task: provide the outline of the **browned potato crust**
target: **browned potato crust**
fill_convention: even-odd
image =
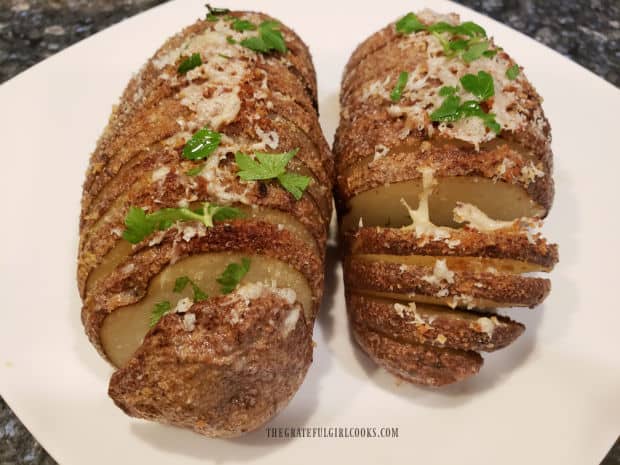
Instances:
[[[507,346],[523,333],[525,326],[504,316],[468,311],[449,310],[443,307],[421,304],[413,305],[393,300],[375,298],[353,293],[347,293],[347,307],[351,320],[360,325],[365,325],[372,330],[396,340],[469,351],[494,351]]]
[[[194,305],[184,314],[168,314],[146,335],[144,342],[126,366],[115,372],[110,381],[109,394],[118,406],[131,416],[189,428],[209,437],[233,437],[258,428],[287,404],[301,384],[312,359],[312,344],[311,331],[298,307],[275,294],[266,291],[259,297],[249,301],[235,294],[216,298]],[[189,332],[184,325],[184,317],[189,314],[195,315],[195,327]]]
[[[482,357],[476,352],[456,350],[448,348],[442,348],[410,342],[401,342],[352,322],[351,327],[355,340],[373,361],[399,378],[412,383],[437,387],[461,381],[478,373],[483,363]]]
[[[355,256],[345,259],[344,266],[345,285],[352,291],[390,294],[413,301],[429,298],[453,307],[472,309],[473,308],[492,308],[506,306],[514,306],[533,307],[541,303],[548,295],[551,285],[548,279],[526,277],[498,272],[471,272],[467,270],[454,270],[450,282],[434,276],[433,267],[400,264],[366,260]]]
[[[556,244],[550,244],[539,234],[534,234],[529,237],[521,231],[513,229],[482,233],[469,228],[464,228],[452,231],[449,240],[432,240],[416,237],[412,231],[394,228],[363,227],[352,233],[347,234],[344,239],[346,253],[355,254],[382,254],[403,256],[410,255],[469,257],[504,259],[511,259],[539,266],[546,271],[550,271],[558,261],[558,248]],[[459,241],[457,246],[451,245],[450,241]]]

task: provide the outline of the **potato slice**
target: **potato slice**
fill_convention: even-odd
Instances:
[[[249,256],[238,253],[226,252],[196,255],[187,258],[167,267],[150,282],[146,297],[137,303],[116,309],[105,318],[101,330],[101,342],[105,353],[113,364],[118,367],[124,366],[141,343],[149,329],[149,321],[155,305],[160,302],[168,301],[173,309],[181,298],[193,296],[192,289],[188,284],[183,292],[177,294],[173,291],[176,279],[182,276],[187,276],[203,291],[211,297],[221,295],[220,284],[216,281],[229,263],[240,263],[243,256],[251,259],[250,269],[240,283],[261,283],[272,284],[277,287],[293,289],[304,310],[306,321],[313,321],[312,292],[304,276],[286,263],[266,256]]]
[[[248,219],[254,219],[274,224],[293,233],[311,248],[317,250],[317,246],[316,242],[307,229],[290,215],[280,211],[259,207],[237,206],[246,214]],[[121,263],[130,255],[132,249],[131,244],[125,241],[119,241],[115,247],[104,257],[100,265],[95,268],[89,275],[86,282],[85,291],[86,295],[92,291],[100,280],[104,278],[108,275]],[[194,205],[191,207],[196,207],[199,205]]]
[[[127,363],[112,376],[109,387],[109,394],[117,405],[129,415],[192,429],[201,434],[212,437],[233,437],[257,428],[284,407],[300,386],[312,360],[312,343],[311,330],[300,308],[300,303],[270,286],[249,285],[230,295],[217,297],[194,305],[184,314],[173,313],[166,316],[146,335],[143,343]]]
[[[502,316],[470,311],[460,311],[432,305],[377,298],[349,293],[347,297],[347,307],[350,318],[355,322],[396,340],[426,344],[438,347],[446,347],[454,349],[481,351],[494,351],[507,346],[523,333],[525,326]]]
[[[411,342],[401,342],[371,330],[354,322],[351,326],[354,337],[362,349],[368,354],[370,358],[396,376],[409,382],[417,384],[437,387],[457,382],[477,374],[483,363],[482,357],[476,352],[442,348]]]
[[[542,278],[524,277],[518,275],[493,271],[472,271],[466,266],[461,270],[451,270],[446,264],[446,260],[436,258],[434,266],[412,265],[369,260],[356,255],[345,259],[344,272],[345,284],[350,291],[363,294],[402,300],[448,306],[452,308],[481,309],[504,307],[533,307],[541,303],[550,292],[550,281]]]
[[[435,225],[455,227],[460,226],[453,219],[453,211],[458,202],[474,204],[491,218],[507,221],[522,217],[537,217],[544,214],[544,209],[531,200],[527,192],[517,185],[497,182],[484,178],[471,176],[467,177],[447,177],[437,178],[437,184],[428,198],[430,219]],[[401,203],[402,198],[413,208],[417,208],[420,195],[423,191],[421,179],[411,181],[388,184],[361,193],[352,198],[348,206],[348,210],[341,223],[341,231],[355,230],[360,224],[360,218],[364,226],[400,227],[411,224],[411,219],[407,210]]]

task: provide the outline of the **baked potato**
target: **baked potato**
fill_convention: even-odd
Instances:
[[[292,30],[263,13],[237,12],[209,7],[209,14],[167,41],[130,81],[92,155],[83,188],[78,259],[78,287],[83,300],[82,319],[88,337],[100,354],[116,368],[109,385],[109,396],[129,415],[184,427],[211,437],[231,437],[256,429],[283,408],[299,388],[312,359],[312,328],[322,297],[325,244],[333,202],[334,160],[318,123],[316,77],[308,48]]]
[[[477,351],[492,351],[508,346],[525,330],[523,325],[496,313],[499,307],[536,307],[550,294],[550,280],[530,274],[550,271],[558,260],[557,246],[546,241],[536,230],[551,207],[554,193],[550,128],[541,106],[541,98],[513,60],[474,22],[461,22],[457,14],[441,15],[426,9],[418,14],[409,13],[367,39],[353,53],[342,76],[340,123],[333,143],[336,162],[336,196],[344,261],[344,274],[348,313],[354,338],[370,357],[396,375],[415,383],[437,386],[459,381],[477,373],[483,362]]]

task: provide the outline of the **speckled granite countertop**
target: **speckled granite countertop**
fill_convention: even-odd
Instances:
[[[529,35],[576,61],[616,85],[620,87],[620,0],[565,1],[561,0],[457,0],[463,4],[484,13]],[[125,18],[163,2],[162,0],[0,0],[0,83],[10,78],[45,58],[80,40]],[[0,465],[35,464],[49,465],[56,463],[38,444],[0,397]],[[603,465],[620,465],[620,440],[605,461]]]

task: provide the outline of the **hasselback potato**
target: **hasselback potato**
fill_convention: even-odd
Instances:
[[[100,353],[118,369],[110,380],[109,393],[116,404],[130,415],[190,428],[207,436],[235,436],[259,427],[286,405],[301,384],[312,359],[312,328],[322,297],[326,237],[332,209],[333,158],[318,123],[316,77],[308,48],[292,30],[262,13],[236,12],[209,7],[207,16],[168,40],[130,81],[92,155],[83,188],[78,265],[78,287],[83,300],[82,319],[88,337]]]
[[[344,274],[348,313],[354,337],[365,352],[379,364],[403,379],[420,384],[437,386],[459,381],[477,373],[484,362],[478,351],[493,351],[507,346],[525,330],[523,325],[496,313],[499,307],[534,307],[543,301],[550,291],[550,280],[529,274],[551,270],[558,259],[557,246],[548,243],[536,230],[551,206],[554,195],[549,125],[541,106],[542,101],[517,64],[475,23],[462,21],[454,14],[442,15],[426,10],[417,14],[409,13],[371,36],[356,48],[346,67],[341,86],[341,116],[334,143],[336,166],[336,197],[344,255]]]

